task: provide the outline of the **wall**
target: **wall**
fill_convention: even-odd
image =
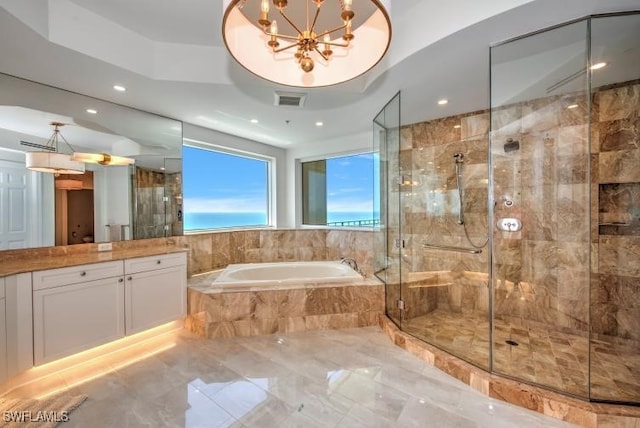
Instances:
[[[460,206],[455,175],[454,153],[461,153],[465,156],[462,168],[464,207],[464,218],[470,238],[477,246],[485,242],[487,230],[488,135],[489,119],[487,112],[477,112],[424,122],[402,127],[400,133],[400,149],[397,168],[403,179],[402,183],[391,188],[391,199],[400,200],[403,237],[407,242],[401,258],[402,267],[407,274],[402,277],[407,286],[403,288],[403,299],[405,303],[405,317],[409,319],[425,315],[437,309],[461,313],[488,312],[488,250],[479,255],[422,248],[424,244],[447,246],[473,249],[466,238],[464,228],[457,223]]]
[[[373,238],[374,231],[368,230],[308,229],[287,229],[285,230],[245,230],[189,235],[181,237],[189,247],[189,259],[188,270],[189,276],[200,273],[223,268],[232,263],[247,263],[289,261],[337,260],[343,257],[354,258],[363,272],[368,276],[372,276]]]
[[[593,186],[591,195],[593,223],[591,233],[593,257],[592,272],[592,330],[598,335],[610,335],[625,339],[640,340],[640,332],[637,327],[640,314],[640,147],[640,82],[606,88],[596,93],[593,99],[595,121],[592,126],[592,144],[591,149],[592,167],[591,171]]]

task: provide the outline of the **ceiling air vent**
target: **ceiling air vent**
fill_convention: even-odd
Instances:
[[[275,98],[274,105],[279,106],[302,108],[304,104],[306,98],[306,94],[302,93],[298,93],[284,92],[276,91],[274,94]]]

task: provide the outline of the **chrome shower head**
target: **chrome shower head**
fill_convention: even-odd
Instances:
[[[463,163],[464,161],[464,154],[458,152],[453,155],[453,159],[454,158],[456,163]]]

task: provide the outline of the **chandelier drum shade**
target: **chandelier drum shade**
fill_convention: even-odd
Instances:
[[[236,61],[249,71],[269,81],[283,85],[299,87],[319,87],[333,85],[348,81],[363,74],[378,64],[387,52],[391,38],[391,26],[385,0],[224,0],[225,11],[222,28],[225,45]]]
[[[54,128],[54,132],[45,145],[21,141],[21,144],[42,149],[42,151],[27,152],[25,161],[27,169],[40,172],[59,174],[82,174],[86,171],[84,163],[73,160],[69,154],[60,153],[58,143],[60,138],[72,151],[73,149],[60,133],[59,128],[65,125],[59,122],[52,122],[51,124]]]

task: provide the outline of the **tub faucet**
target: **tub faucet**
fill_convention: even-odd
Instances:
[[[343,264],[347,264],[348,265],[354,270],[359,273],[360,273],[356,260],[352,258],[341,258],[340,262]]]

